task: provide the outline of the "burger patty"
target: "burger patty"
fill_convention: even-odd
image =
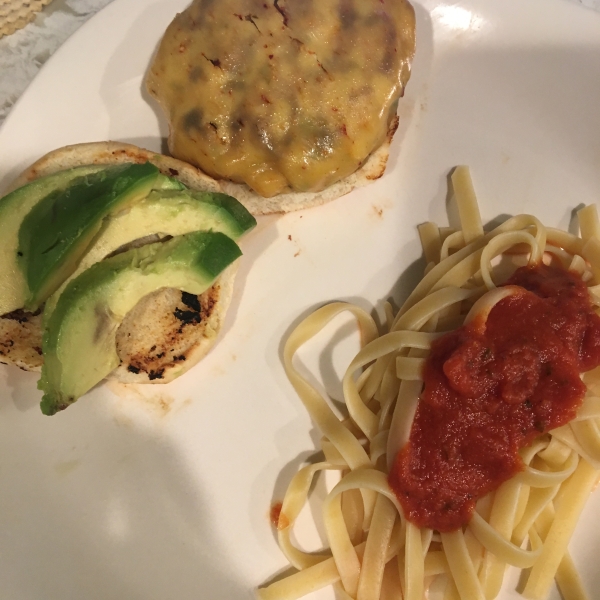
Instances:
[[[175,18],[165,33],[147,79],[147,86],[170,120],[169,148],[173,156],[196,165],[211,176],[247,184],[263,197],[287,192],[317,192],[344,178],[362,166],[372,152],[383,143],[408,78],[415,46],[414,11],[406,0],[195,0],[189,8]]]

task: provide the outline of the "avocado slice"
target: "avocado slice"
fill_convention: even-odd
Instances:
[[[235,198],[219,193],[167,189],[163,191],[152,191],[147,197],[126,210],[107,218],[89,250],[82,258],[77,268],[73,273],[46,302],[44,313],[44,320],[48,319],[53,310],[60,295],[70,279],[75,278],[86,269],[131,242],[157,235],[162,236],[175,236],[195,231],[205,230],[220,231],[235,241],[256,225],[256,220]]]
[[[173,287],[192,294],[200,294],[210,287],[221,272],[242,254],[235,242],[223,233],[206,231],[182,235],[163,243],[159,242],[127,251],[97,263],[70,282],[59,298],[55,309],[47,322],[43,338],[44,365],[38,386],[44,393],[40,408],[44,414],[51,415],[69,406],[104,378],[120,364],[116,349],[116,331],[125,316],[142,297],[162,287]]]
[[[160,174],[158,168],[150,163],[112,166],[72,182],[66,189],[53,192],[37,203],[24,218],[19,231],[18,260],[30,292],[24,305],[27,310],[34,310],[59,287],[62,282],[75,270],[80,259],[85,253],[102,226],[103,220],[110,214],[123,209],[146,197],[156,183]]]
[[[28,295],[27,283],[19,266],[17,258],[18,234],[22,223],[27,214],[42,200],[49,195],[64,190],[72,183],[78,179],[105,169],[103,166],[92,165],[77,167],[40,178],[23,186],[0,198],[0,228],[2,232],[0,236],[0,316],[23,307]]]
[[[154,190],[184,190],[188,189],[187,186],[177,179],[173,177],[168,176],[161,174],[159,174],[155,183],[153,187]]]

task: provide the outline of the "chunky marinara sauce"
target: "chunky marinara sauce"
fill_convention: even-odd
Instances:
[[[424,372],[424,388],[416,413],[408,443],[398,455],[389,476],[390,483],[403,507],[407,519],[417,525],[441,531],[456,530],[468,521],[479,498],[496,488],[523,468],[518,451],[541,434],[566,423],[574,417],[586,390],[579,373],[600,365],[600,319],[592,308],[586,286],[579,276],[559,268],[540,265],[518,269],[507,284],[522,286],[528,292],[507,297],[496,304],[489,314],[485,329],[472,323],[442,337],[433,344]]]

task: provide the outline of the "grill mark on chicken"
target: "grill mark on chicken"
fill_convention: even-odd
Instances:
[[[185,306],[197,312],[200,312],[201,308],[199,297],[193,294],[188,293],[183,291],[181,295],[181,300]]]
[[[26,323],[32,318],[38,316],[41,312],[41,308],[34,312],[28,312],[22,309],[18,309],[16,310],[2,315],[2,318],[16,321],[20,323]]]
[[[8,364],[13,364],[23,370],[39,370],[43,361],[41,354],[42,336],[41,317],[41,310],[33,313],[19,309],[0,317],[0,357],[6,357]]]

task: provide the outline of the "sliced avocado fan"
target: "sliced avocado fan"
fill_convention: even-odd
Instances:
[[[125,316],[142,297],[162,287],[173,287],[192,294],[201,294],[209,288],[221,272],[241,255],[240,249],[232,239],[220,232],[203,231],[185,234],[164,242],[155,243],[123,252],[95,264],[69,283],[59,298],[55,308],[46,325],[43,340],[44,365],[38,386],[44,393],[40,408],[44,414],[51,415],[67,407],[107,376],[120,363],[116,348],[116,331]]]
[[[73,273],[46,302],[43,320],[47,320],[53,311],[59,296],[70,280],[76,277],[86,269],[116,251],[123,250],[134,240],[157,241],[156,237],[176,236],[195,231],[219,231],[236,240],[256,225],[256,219],[235,199],[222,193],[198,192],[186,189],[180,190],[153,191],[144,199],[125,210],[107,217],[88,251],[82,258],[77,268]]]
[[[19,230],[26,215],[44,198],[51,194],[65,190],[69,185],[89,174],[95,173],[106,168],[101,166],[82,166],[43,177],[25,185],[0,198],[0,316],[23,307],[28,295],[27,283],[18,263],[17,251]]]
[[[158,168],[150,163],[112,166],[74,181],[67,188],[50,193],[37,203],[23,219],[18,236],[18,260],[30,292],[24,305],[27,310],[36,310],[76,268],[79,260],[85,253],[100,229],[104,218],[115,211],[120,210],[146,197],[158,181],[160,174]]]

